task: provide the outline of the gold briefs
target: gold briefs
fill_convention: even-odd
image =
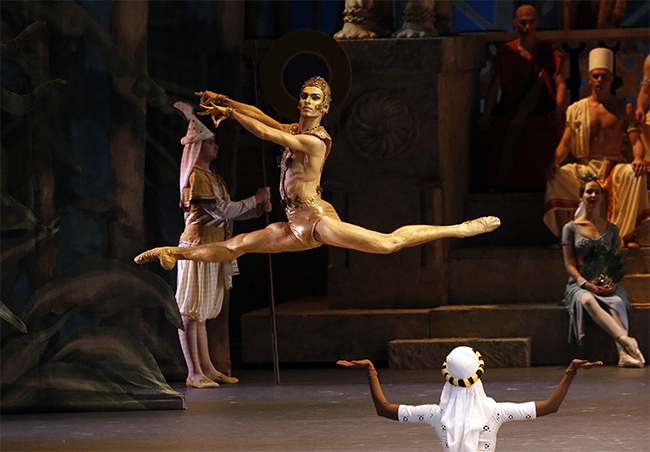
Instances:
[[[321,219],[326,217],[341,221],[332,205],[321,199],[320,195],[317,195],[305,201],[293,202],[284,202],[284,208],[291,231],[298,240],[309,248],[319,247],[323,244],[314,238],[315,228]]]

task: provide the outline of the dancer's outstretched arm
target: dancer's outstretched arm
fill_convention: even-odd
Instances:
[[[550,397],[545,401],[535,401],[536,411],[536,416],[539,417],[554,413],[558,411],[579,368],[587,370],[597,366],[601,366],[603,365],[602,361],[593,362],[589,362],[585,360],[578,359],[574,359],[566,370],[564,376],[556,389]]]
[[[367,369],[368,375],[368,379],[371,395],[376,409],[377,415],[393,420],[398,420],[398,415],[399,405],[390,403],[386,399],[384,395],[379,382],[377,373],[372,362],[366,359],[363,360],[353,361],[338,360],[336,364],[349,368],[363,368]]]
[[[236,120],[246,129],[260,139],[273,142],[281,146],[296,150],[312,156],[322,156],[326,151],[326,146],[322,140],[312,135],[302,134],[294,135],[283,129],[276,128],[268,125],[261,121],[241,113],[237,110],[232,108],[215,105],[205,106],[207,112],[212,115],[213,121],[217,126],[224,118],[232,118]]]
[[[208,109],[214,106],[221,106],[232,109],[244,115],[257,120],[270,127],[281,130],[288,131],[289,125],[280,123],[263,112],[258,108],[251,105],[236,101],[227,97],[227,96],[208,91],[194,93],[201,97],[200,102],[201,107]]]

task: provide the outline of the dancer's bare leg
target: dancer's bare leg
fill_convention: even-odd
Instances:
[[[198,360],[200,365],[201,373],[217,383],[237,383],[238,379],[233,377],[229,377],[218,371],[214,366],[211,360],[208,344],[208,340],[206,326],[206,322],[204,321],[197,324],[197,336]]]
[[[182,259],[209,262],[225,262],[235,259],[248,252],[261,253],[273,253],[302,251],[308,248],[299,241],[290,230],[289,225],[285,223],[274,223],[261,230],[239,235],[225,241],[192,247],[167,247],[155,248],[141,254],[134,259],[136,263],[140,264],[159,260],[164,269],[172,269],[177,261]]]
[[[201,370],[201,366],[199,356],[199,352],[197,340],[197,332],[198,322],[185,316],[182,316],[184,331],[179,329],[178,332],[181,346],[188,370],[188,378],[192,380],[199,380],[205,377]]]
[[[492,231],[500,225],[500,220],[495,217],[484,217],[457,225],[442,226],[428,225],[411,225],[402,227],[389,234],[382,233],[366,229],[362,227],[328,218],[323,218],[316,227],[317,239],[326,244],[339,247],[351,249],[374,254],[390,254],[403,248],[417,246],[437,239],[453,237],[458,238],[468,237]]]
[[[500,226],[500,220],[495,217],[485,217],[455,225],[444,226],[426,225],[411,225],[402,227],[389,234],[381,233],[327,217],[321,220],[316,227],[317,239],[325,244],[376,254],[389,254],[405,247],[412,247],[438,239],[451,237],[462,238],[489,232]],[[177,260],[184,259],[209,262],[224,262],[237,258],[246,253],[252,252],[261,253],[274,253],[307,250],[305,246],[295,238],[287,223],[275,223],[262,230],[241,234],[226,241],[193,247],[165,247],[152,249],[141,254],[134,259],[138,264],[158,260],[165,269],[172,269]]]
[[[580,301],[584,307],[596,323],[599,326],[606,332],[615,339],[622,335],[626,335],[627,331],[623,328],[622,324],[615,319],[611,314],[603,309],[595,298],[589,293],[585,293],[581,296]]]
[[[211,361],[208,344],[206,326],[206,322],[204,321],[197,324],[197,337],[198,357],[201,373],[209,378],[213,379],[221,374],[221,373],[217,371]]]
[[[605,332],[614,338],[616,342],[623,346],[629,355],[640,362],[645,363],[645,359],[640,351],[636,340],[628,336],[626,331],[619,319],[615,317],[603,309],[595,298],[589,293],[585,293],[580,297],[580,302],[591,316],[597,325],[601,327]]]

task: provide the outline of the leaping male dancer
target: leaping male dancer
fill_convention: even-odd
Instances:
[[[410,225],[401,227],[389,234],[381,233],[341,221],[333,207],[321,199],[320,179],[325,161],[329,155],[332,139],[320,123],[324,114],[328,112],[331,100],[330,86],[322,77],[313,77],[306,81],[301,89],[299,102],[300,118],[297,124],[281,124],[255,107],[232,100],[225,96],[208,91],[196,94],[201,96],[201,106],[210,114],[216,126],[224,119],[232,118],[260,139],[273,142],[284,147],[281,163],[280,196],[288,221],[271,224],[264,229],[238,235],[228,240],[189,248],[171,247],[154,248],[141,254],[134,259],[139,264],[157,260],[166,269],[173,268],[177,260],[193,260],[211,262],[223,262],[235,259],[246,253],[274,253],[302,251],[319,247],[324,244],[375,254],[390,254],[403,248],[417,246],[437,239],[449,237],[464,238],[492,231],[501,225],[497,217],[483,217],[457,225],[442,226],[428,225]]]

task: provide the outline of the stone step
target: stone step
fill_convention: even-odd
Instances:
[[[461,248],[452,251],[449,262],[449,303],[456,305],[497,304],[557,304],[561,300],[568,277],[564,265],[562,251],[545,248],[516,247],[486,248]],[[622,251],[625,262],[626,275],[622,285],[629,291],[631,303],[642,304],[650,302],[650,248],[644,248]]]
[[[568,345],[568,332],[569,316],[564,306],[556,305],[475,305],[473,306],[444,306],[432,310],[430,317],[431,338],[465,337],[472,338],[528,337],[531,342],[531,365],[558,365],[578,357],[603,361],[610,364],[618,362],[618,355],[613,339],[608,335],[590,319],[587,320],[587,332],[581,347]],[[649,326],[650,322],[650,304],[634,305],[629,314],[630,322],[630,335],[636,338],[643,353],[646,357],[650,348]]]
[[[376,310],[329,310],[326,299],[297,301],[278,305],[276,311],[279,359],[283,363],[320,362],[332,363],[339,359],[359,359],[366,358],[379,362],[388,362],[388,345],[392,340],[470,338],[528,338],[530,342],[530,365],[556,365],[565,364],[575,357],[600,360],[610,364],[617,362],[617,352],[613,340],[589,319],[587,327],[587,336],[582,347],[569,346],[567,342],[569,316],[564,307],[557,304],[444,306],[432,309]],[[263,309],[242,315],[242,359],[244,363],[272,363],[270,309]],[[636,338],[644,355],[650,358],[650,304],[636,304],[630,312],[630,335]]]
[[[567,274],[565,269],[561,250],[553,250],[549,248],[464,248],[452,251],[449,263],[449,303],[463,305],[490,304],[555,304],[560,301],[567,281]]]
[[[567,343],[569,317],[564,307],[559,305],[511,305],[444,306],[432,310],[430,318],[431,338],[461,337],[470,338],[480,337],[485,338],[520,337],[526,337],[530,339],[531,347],[531,361],[533,365],[548,365],[567,361],[570,353]]]
[[[333,363],[340,359],[360,359],[365,358],[383,362],[387,362],[387,348],[390,341],[399,338],[407,339],[429,337],[429,309],[377,309],[373,310],[361,309],[329,309],[327,300],[315,300],[311,299],[279,304],[276,309],[276,319],[278,342],[278,354],[281,362],[328,362]],[[270,339],[271,335],[271,325],[269,309],[263,309],[243,315],[241,319],[242,335],[242,358],[245,363],[265,363],[272,362]]]
[[[626,290],[629,297],[630,303],[634,305],[647,303],[650,296],[650,275],[644,274],[646,275],[626,275],[621,282],[621,284]]]
[[[469,346],[480,352],[488,368],[507,367],[529,367],[531,362],[531,342],[529,338],[444,338],[411,340],[393,340],[388,345],[389,366],[391,369],[410,370],[440,369],[450,351],[459,346]]]
[[[625,258],[625,270],[626,274],[650,274],[650,248],[646,247],[635,249],[627,249],[620,251]]]

